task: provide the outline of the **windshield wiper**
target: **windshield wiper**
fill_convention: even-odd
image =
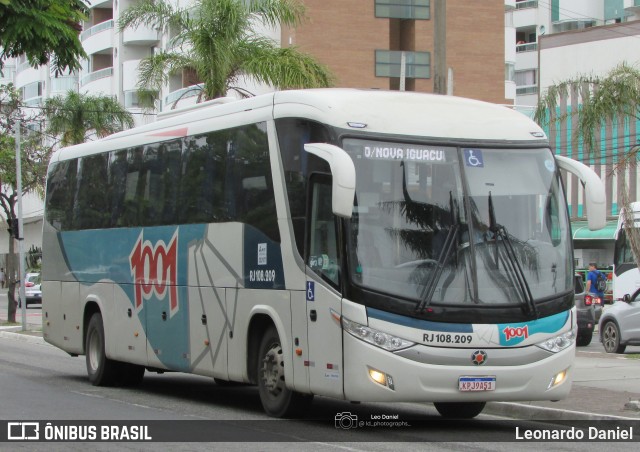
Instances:
[[[533,315],[538,319],[539,313],[527,281],[508,233],[505,227],[497,223],[492,198],[491,192],[489,192],[488,200],[489,218],[489,230],[493,233],[496,244],[496,255],[495,259],[496,267],[498,266],[499,256],[498,242],[499,240],[504,244],[506,260],[504,266],[506,271],[510,274],[514,287],[518,288],[524,300],[523,310],[526,314]]]
[[[460,226],[459,218],[456,214],[454,207],[454,202],[452,192],[450,192],[450,209],[451,224],[438,258],[435,271],[431,273],[422,293],[420,302],[416,308],[416,312],[424,311],[431,301],[441,275],[454,247]]]

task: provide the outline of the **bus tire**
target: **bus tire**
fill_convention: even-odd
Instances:
[[[602,343],[604,348],[607,353],[625,353],[626,345],[620,345],[620,331],[617,324],[613,320],[609,320],[604,323],[602,331]]]
[[[88,325],[85,346],[86,360],[86,364],[89,380],[95,386],[112,386],[118,384],[119,363],[106,357],[105,348],[105,340],[103,323],[101,314],[98,312],[93,314]]]
[[[587,346],[591,343],[593,335],[594,334],[590,334],[584,333],[586,334],[580,335],[578,336],[576,340],[576,345],[579,346]]]
[[[279,336],[275,327],[271,325],[266,331],[260,343],[257,365],[258,388],[260,397],[264,410],[269,416],[278,417],[291,417],[299,415],[311,402],[314,396],[298,393],[286,387],[284,373],[284,354]]]
[[[439,414],[445,418],[458,419],[470,419],[479,415],[485,407],[486,402],[436,402],[434,405]]]

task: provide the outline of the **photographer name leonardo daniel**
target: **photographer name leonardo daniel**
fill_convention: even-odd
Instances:
[[[601,429],[596,427],[580,428],[572,427],[565,429],[525,429],[521,430],[520,427],[516,427],[516,440],[582,440],[586,439],[591,440],[633,440],[633,427],[630,426],[627,428],[616,427],[615,429]],[[585,437],[585,430],[588,435]]]

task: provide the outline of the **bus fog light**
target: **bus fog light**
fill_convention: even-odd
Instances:
[[[374,369],[369,368],[369,374],[372,379],[376,382],[384,386],[386,386],[386,378],[385,374],[381,372]]]
[[[395,351],[407,348],[415,345],[415,343],[380,331],[366,326],[350,320],[342,316],[342,326],[344,330],[353,336],[365,342],[376,346],[388,351]]]
[[[574,327],[569,331],[552,338],[546,340],[540,343],[536,344],[539,347],[552,353],[556,353],[569,347],[575,343],[577,327]]]
[[[395,390],[393,377],[392,376],[380,371],[370,367],[368,367],[369,376],[372,380],[381,385],[389,388]]]
[[[568,369],[565,369],[554,376],[551,380],[549,384],[547,389],[550,389],[562,383],[566,380]]]

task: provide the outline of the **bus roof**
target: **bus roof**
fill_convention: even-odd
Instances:
[[[364,132],[453,140],[488,140],[496,142],[546,143],[546,136],[540,127],[524,115],[507,107],[480,101],[450,96],[411,92],[332,88],[322,89],[281,91],[232,102],[214,100],[173,112],[165,119],[146,125],[114,134],[102,139],[66,148],[57,152],[51,160],[70,158],[159,141],[174,139],[181,136],[277,118],[303,117],[343,129],[358,129]]]

